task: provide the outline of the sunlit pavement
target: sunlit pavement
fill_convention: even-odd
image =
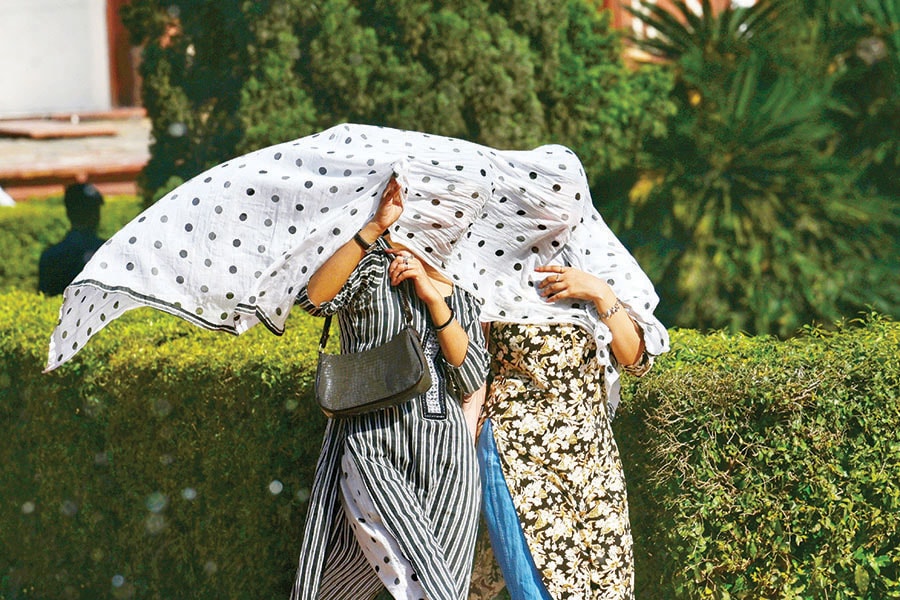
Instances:
[[[64,186],[75,181],[88,181],[96,184],[105,194],[136,193],[135,178],[149,158],[150,122],[140,111],[129,110],[86,118],[7,120],[0,121],[0,186],[8,194],[18,201],[30,198],[62,193]],[[29,132],[33,137],[24,136]]]

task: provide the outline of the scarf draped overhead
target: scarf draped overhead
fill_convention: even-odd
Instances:
[[[215,166],[174,189],[111,237],[97,252],[64,293],[59,321],[51,336],[47,371],[69,361],[95,333],[126,311],[146,305],[167,312],[205,328],[240,334],[259,322],[280,335],[295,298],[310,276],[374,215],[387,182],[393,174],[401,185],[405,210],[390,230],[392,240],[404,245],[482,302],[482,319],[528,322],[576,320],[595,332],[603,328],[586,308],[548,304],[537,295],[535,266],[567,260],[574,266],[598,267],[629,294],[621,297],[640,316],[642,325],[653,324],[652,311],[657,301],[648,279],[594,211],[583,167],[574,152],[557,144],[526,151],[504,151],[454,138],[366,125],[343,124],[309,136],[258,150]],[[590,249],[614,244],[623,259],[612,265]]]

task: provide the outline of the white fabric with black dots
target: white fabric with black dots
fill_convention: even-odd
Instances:
[[[542,322],[575,322],[594,332],[601,348],[610,342],[609,332],[586,303],[566,301],[549,304],[536,291],[536,266],[550,263],[578,265],[605,278],[645,330],[648,350],[655,355],[668,347],[668,336],[652,313],[658,301],[648,278],[594,210],[583,166],[572,150],[555,144],[526,151],[500,150],[454,138],[366,125],[343,124],[309,136],[258,150],[214,167],[174,189],[107,240],[65,292],[59,321],[51,337],[46,370],[52,370],[73,357],[93,335],[127,310],[147,305],[171,313],[205,328],[239,334],[261,322],[274,333],[281,333],[297,292],[321,264],[373,216],[389,178],[395,173],[403,189],[404,211],[390,231],[393,240],[402,243],[480,301],[483,321]],[[615,379],[611,358],[603,358]]]

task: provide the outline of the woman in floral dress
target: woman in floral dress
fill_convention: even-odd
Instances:
[[[477,451],[482,474],[483,512],[496,562],[477,558],[470,598],[492,599],[504,582],[512,599],[621,600],[634,598],[633,558],[624,473],[610,424],[618,398],[618,370],[639,376],[647,372],[655,356],[669,349],[665,328],[651,315],[657,300],[645,275],[603,224],[596,220],[614,252],[599,252],[597,237],[584,236],[574,239],[556,264],[535,269],[545,278],[534,286],[542,298],[559,309],[558,316],[541,322],[493,321],[488,336],[493,378],[485,404]],[[604,263],[591,258],[603,255]]]

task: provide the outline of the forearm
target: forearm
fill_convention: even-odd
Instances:
[[[480,387],[483,391],[489,368],[489,357],[482,327],[478,320],[477,310],[463,304],[460,309],[466,314],[459,315],[464,330],[468,336],[468,345],[464,361],[460,366],[453,366],[445,361],[447,378],[453,381],[453,386],[460,395],[459,399],[464,402],[464,412],[473,411],[467,418],[474,417],[477,421],[477,415],[480,411],[480,406],[476,409],[472,404],[481,404],[481,400],[474,398],[470,401],[466,400],[467,396],[476,392]]]
[[[435,327],[438,341],[445,359],[452,366],[459,367],[465,359],[468,350],[469,338],[467,333],[443,298],[437,298],[426,302],[431,319]]]
[[[608,286],[602,286],[597,290],[592,299],[601,321],[609,328],[612,334],[611,350],[620,365],[632,365],[638,362],[643,355],[644,351],[643,333],[637,323],[632,319],[623,305]]]
[[[621,307],[603,321],[609,328],[612,334],[611,350],[620,365],[632,365],[638,362],[642,357],[645,349],[641,330],[635,321],[630,317],[625,309]]]
[[[366,250],[355,239],[351,239],[338,249],[310,278],[307,288],[307,295],[311,303],[317,306],[334,299],[361,260],[365,256]],[[360,230],[359,235],[366,243],[371,243],[378,239],[382,232],[375,223],[370,222]]]

